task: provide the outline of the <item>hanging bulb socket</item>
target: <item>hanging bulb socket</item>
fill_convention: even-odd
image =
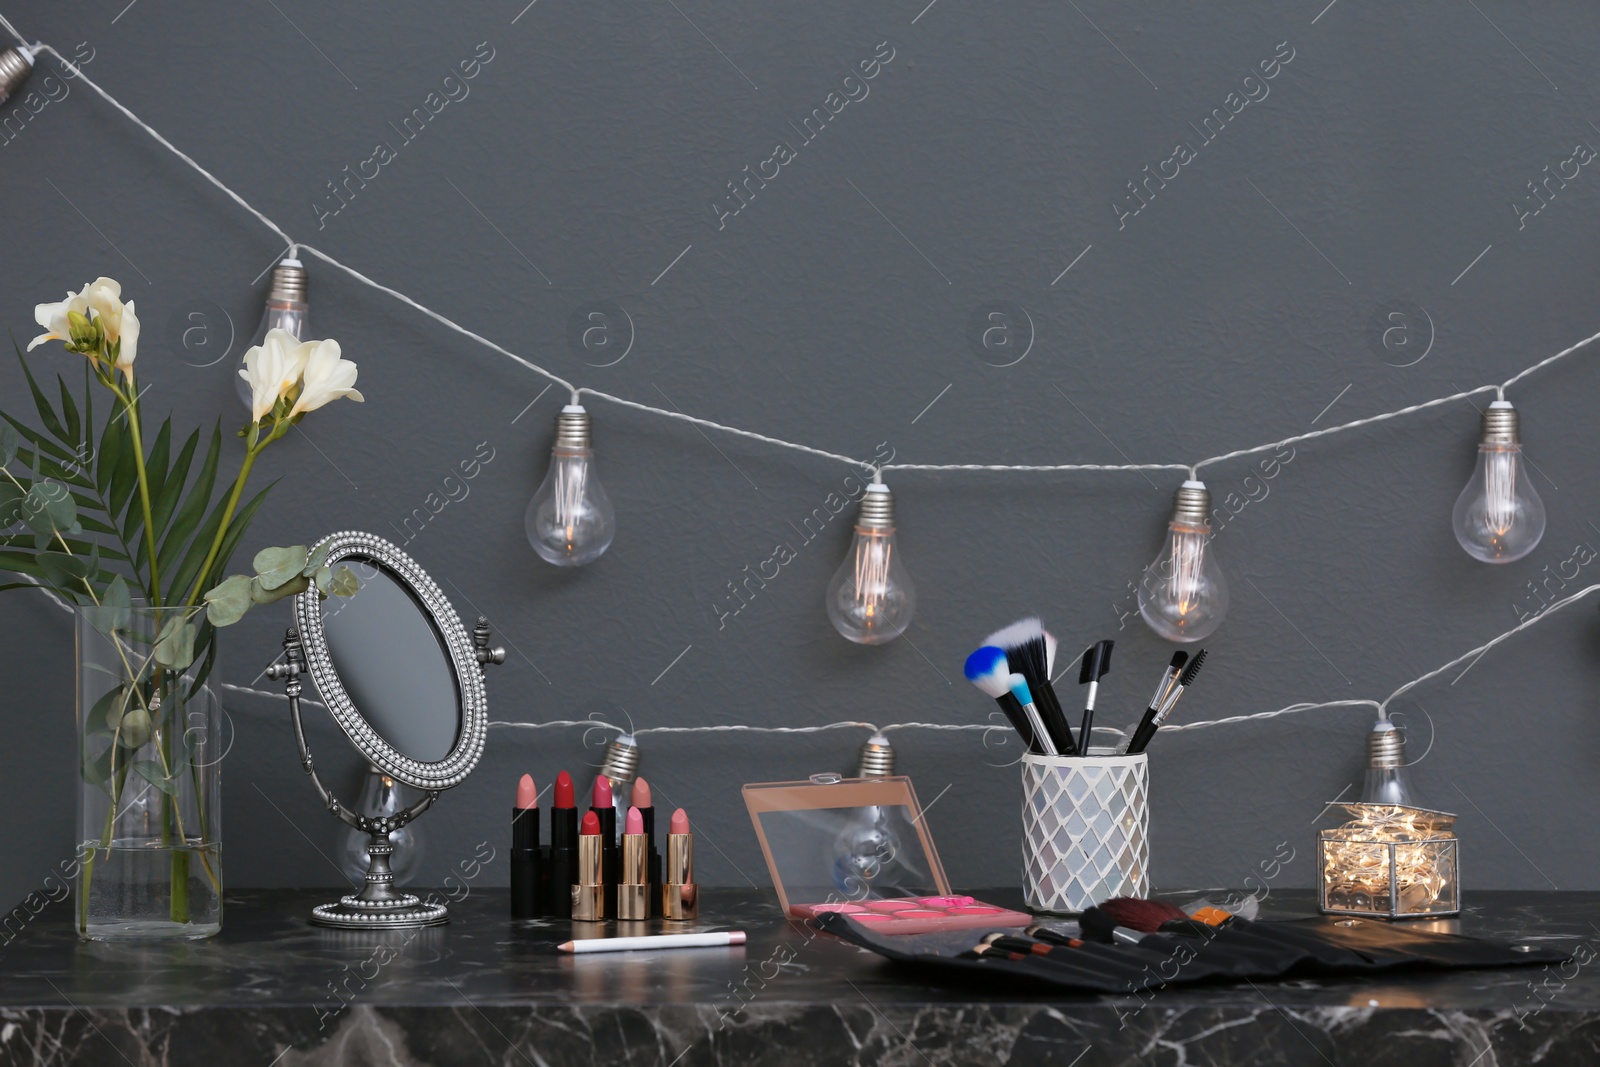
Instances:
[[[1368,768],[1382,770],[1402,767],[1404,763],[1404,737],[1400,730],[1387,722],[1376,725],[1368,736]]]
[[[33,69],[33,57],[32,50],[25,47],[12,46],[0,50],[0,105],[4,103],[22,87]]]
[[[1485,445],[1513,445],[1520,444],[1520,420],[1519,413],[1509,401],[1496,400],[1482,414],[1482,434],[1481,443]]]
[[[295,301],[304,303],[307,299],[308,274],[301,260],[293,258],[284,258],[273,268],[267,300],[272,301]]]
[[[1210,516],[1210,494],[1202,481],[1188,480],[1176,491],[1173,510],[1170,522],[1186,525],[1208,525]]]
[[[591,418],[583,406],[574,404],[565,405],[557,418],[555,447],[569,449],[588,449],[592,447]]]
[[[880,732],[874,732],[863,745],[859,754],[856,778],[884,778],[895,775],[895,752],[887,737]]]
[[[640,757],[640,750],[633,734],[622,734],[611,742],[599,772],[610,779],[613,784],[633,781],[637,774]]]
[[[860,502],[856,525],[861,528],[875,530],[889,530],[894,528],[894,499],[891,490],[881,483],[873,483],[868,485]]]
[[[1367,764],[1360,801],[1365,804],[1412,807],[1417,806],[1406,771],[1404,734],[1394,723],[1387,719],[1380,719],[1373,726],[1367,737]]]

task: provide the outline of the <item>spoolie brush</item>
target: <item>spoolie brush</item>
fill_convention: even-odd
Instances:
[[[1069,756],[1078,753],[1071,730],[1051,683],[1050,672],[1054,639],[1047,636],[1038,617],[1029,617],[992,633],[985,641],[985,645],[1003,649],[1012,672],[1022,674],[1036,703],[1042,722],[1058,753]]]
[[[1127,754],[1136,754],[1144,750],[1159,728],[1169,716],[1186,689],[1193,684],[1206,659],[1207,650],[1201,649],[1189,662],[1167,693],[1155,715],[1141,726],[1129,743]]]

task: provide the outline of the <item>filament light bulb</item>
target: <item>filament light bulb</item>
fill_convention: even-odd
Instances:
[[[292,258],[284,258],[272,270],[271,283],[260,323],[241,355],[238,364],[239,369],[245,369],[244,356],[252,348],[263,344],[268,331],[275,328],[285,330],[302,342],[309,337],[307,291],[308,276],[302,261]],[[247,409],[252,405],[252,390],[246,378],[235,375],[236,390]]]
[[[1505,563],[1523,558],[1536,547],[1542,537],[1546,521],[1545,508],[1529,477],[1521,451],[1518,413],[1508,401],[1493,401],[1484,413],[1476,470],[1454,505],[1453,526],[1458,542],[1473,558],[1490,563]]]
[[[1199,641],[1212,633],[1221,624],[1229,605],[1229,591],[1210,542],[1209,494],[1202,482],[1188,480],[1178,490],[1164,548],[1146,570],[1138,587],[1139,613],[1154,632],[1167,640],[1185,643]]]
[[[611,544],[615,531],[615,514],[612,504],[594,472],[590,417],[581,405],[565,405],[557,420],[557,434],[547,474],[525,511],[525,529],[530,544],[543,559],[558,566],[580,566],[599,558]]]
[[[911,624],[916,602],[915,586],[904,566],[896,540],[892,492],[884,484],[870,484],[862,498],[850,551],[828,585],[825,598],[829,617],[836,630],[854,643],[873,645],[884,643],[898,637]]]

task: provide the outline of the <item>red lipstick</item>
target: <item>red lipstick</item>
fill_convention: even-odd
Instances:
[[[567,771],[561,770],[554,785],[551,815],[551,840],[548,862],[545,866],[545,879],[542,907],[544,915],[559,918],[571,917],[572,897],[579,832],[573,779]]]
[[[592,810],[585,814],[578,838],[577,857],[577,880],[570,888],[569,911],[573,919],[583,921],[600,921],[607,917],[603,871],[602,829],[600,817]]]
[[[617,841],[617,814],[614,803],[612,782],[603,774],[596,778],[592,788],[592,797],[590,813],[596,815],[599,820],[603,854],[603,880],[605,888],[605,914],[613,918],[617,912],[617,886],[620,875],[620,854]]]
[[[523,774],[518,784],[513,811],[513,840],[510,858],[511,900],[511,918],[516,919],[537,918],[541,912],[539,900],[541,868],[539,840],[540,836],[540,814],[537,804],[537,789],[531,775]]]

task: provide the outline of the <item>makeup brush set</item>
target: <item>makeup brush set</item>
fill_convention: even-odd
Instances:
[[[1030,754],[1049,756],[1090,756],[1095,707],[1101,680],[1110,672],[1113,640],[1097,640],[1080,658],[1079,684],[1086,687],[1082,722],[1075,736],[1054,688],[1057,642],[1037,617],[1029,617],[994,632],[967,658],[964,673],[970,682],[996,702]],[[1141,720],[1126,744],[1117,754],[1132,755],[1143,752],[1185,692],[1195,682],[1207,655],[1202,649],[1192,657],[1182,650],[1174,654]]]
[[[1077,922],[1050,923],[978,933],[973,930],[889,936],[840,912],[821,915],[812,920],[818,927],[887,958],[953,980],[1004,975],[1026,984],[1067,991],[1128,993],[1199,982],[1364,974],[1401,968],[1425,970],[1517,966],[1566,962],[1570,955],[1559,948],[1533,947],[1393,926],[1378,921],[1320,918],[1284,921],[1252,921],[1208,906],[1190,914],[1168,901],[1119,898],[1086,909]]]

